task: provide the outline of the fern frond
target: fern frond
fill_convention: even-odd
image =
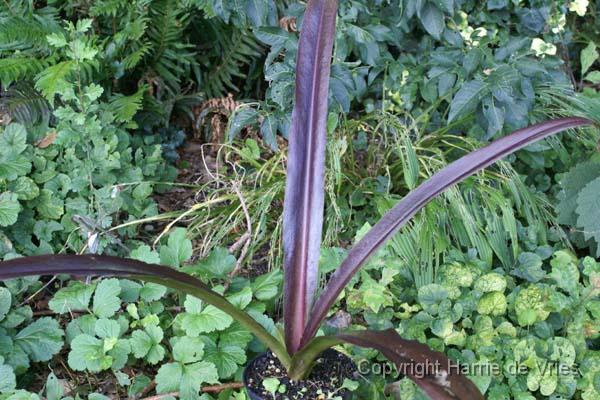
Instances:
[[[199,10],[203,12],[206,18],[214,18],[216,15],[213,5],[213,1],[209,0],[183,0],[182,4],[189,7],[194,7]]]
[[[28,18],[17,16],[0,19],[0,55],[2,52],[23,51],[32,51],[48,50],[48,45],[46,40],[46,36],[61,29],[56,22],[49,18],[44,18],[39,16],[35,16]]]
[[[179,89],[180,79],[188,73],[196,62],[192,44],[183,41],[185,37],[184,33],[189,23],[191,15],[178,1],[162,0],[153,2],[149,14],[152,21],[148,30],[148,36],[152,44],[152,50],[149,63],[156,75],[161,76],[165,83],[172,89]]]
[[[116,17],[127,6],[129,2],[126,0],[100,0],[94,2],[89,11],[90,15],[95,17],[102,16]]]
[[[144,94],[147,90],[147,86],[141,86],[136,93],[130,96],[125,96],[121,94],[117,94],[112,97],[110,101],[110,108],[115,114],[116,120],[120,122],[127,122],[131,121],[137,112],[141,109],[144,96]]]
[[[145,41],[140,47],[129,54],[124,58],[123,63],[125,69],[130,70],[136,67],[140,62],[145,57],[150,53],[151,47],[149,43]]]
[[[40,59],[36,57],[14,57],[12,58],[8,58],[0,59],[0,82],[4,87],[8,87],[14,82],[33,78],[37,74],[41,72],[47,65],[47,63],[44,59]]]
[[[205,71],[198,74],[199,85],[206,92],[208,97],[220,97],[226,95],[230,91],[239,91],[238,82],[245,82],[248,68],[262,56],[264,49],[249,29],[237,27],[232,25],[224,25],[215,20],[197,20],[194,29],[204,35],[203,42],[211,45],[200,53],[199,61]]]
[[[46,69],[38,74],[36,78],[35,88],[40,91],[47,100],[53,105],[55,95],[63,88],[68,85],[67,79],[71,76],[76,66],[76,62],[71,60],[58,63]]]
[[[52,115],[52,111],[48,103],[39,92],[34,89],[29,83],[24,82],[20,82],[11,86],[9,90],[3,95],[2,102],[11,117],[12,120],[23,124],[29,126],[35,125],[40,123],[44,124],[48,124]]]

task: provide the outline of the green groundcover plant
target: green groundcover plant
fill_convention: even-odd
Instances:
[[[331,59],[337,9],[337,0],[313,1],[308,4],[302,25],[296,69],[296,98],[290,134],[284,212],[284,340],[280,339],[269,332],[249,314],[199,280],[179,270],[155,264],[107,256],[87,255],[49,255],[11,259],[0,264],[0,280],[32,275],[69,274],[74,275],[124,276],[166,286],[193,296],[226,313],[251,332],[276,355],[294,380],[302,379],[308,374],[315,359],[326,349],[345,342],[378,350],[401,369],[433,399],[483,399],[478,387],[462,374],[454,373],[446,356],[416,341],[403,339],[396,330],[342,332],[334,335],[315,337],[318,328],[344,288],[364,263],[417,212],[442,192],[501,158],[531,143],[564,130],[592,123],[585,118],[563,118],[538,124],[515,132],[465,156],[445,167],[407,195],[357,242],[331,277],[320,295],[316,297],[324,201],[324,167],[326,140],[327,106]],[[101,365],[121,363],[119,348],[126,343],[120,341],[119,327],[110,322],[95,324],[94,331],[77,339],[73,346],[92,345],[108,338],[112,348],[103,347],[106,355],[95,360]],[[154,349],[152,343],[159,343],[160,335],[151,329],[143,333],[150,344],[151,360],[160,353],[159,348]],[[409,366],[416,364],[440,366],[422,376]],[[185,366],[198,360],[185,354],[174,358]],[[543,317],[535,312],[524,312],[523,322]],[[495,298],[482,305],[494,312],[499,301]],[[98,367],[87,365],[84,357],[81,361],[81,368]],[[101,283],[109,291],[112,284],[109,280]],[[183,343],[182,348],[193,348],[194,343]],[[195,322],[201,327],[204,317]]]

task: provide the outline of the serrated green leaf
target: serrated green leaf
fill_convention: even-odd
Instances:
[[[15,156],[21,154],[27,147],[27,131],[23,125],[16,123],[12,123],[6,127],[0,136],[0,154],[7,156]]]
[[[560,196],[560,201],[557,207],[558,217],[558,223],[573,226],[577,225],[577,215],[576,211],[577,203],[577,199],[581,190],[590,182],[600,176],[600,163],[590,161],[581,163],[570,169],[568,173],[561,179],[560,184],[562,188],[562,192]]]
[[[165,355],[165,348],[160,344],[163,339],[164,334],[162,329],[157,326],[149,326],[142,330],[137,330],[133,332],[130,342],[134,356],[137,358],[145,358],[148,363],[155,365],[162,361]]]
[[[95,285],[87,285],[78,281],[71,281],[68,286],[59,290],[49,302],[49,308],[53,311],[59,314],[76,311],[85,311],[88,309],[90,301],[95,289]]]
[[[240,291],[233,294],[227,296],[228,301],[230,302],[238,308],[243,309],[247,307],[251,303],[252,299],[252,295],[253,295],[251,287],[246,286]]]
[[[236,264],[236,258],[232,255],[229,252],[226,248],[220,247],[216,247],[211,251],[207,257],[196,264],[193,269],[197,271],[206,273],[207,272],[211,275],[218,277],[224,276],[233,270]]]
[[[198,362],[196,363],[184,365],[179,363],[172,363],[163,365],[159,370],[155,380],[157,384],[156,389],[158,393],[168,393],[178,391],[181,398],[192,399],[198,399],[200,388],[203,383],[218,383],[218,373],[216,368],[213,364],[205,362]]]
[[[96,321],[94,332],[98,338],[105,339],[115,339],[119,338],[121,329],[117,321],[105,318],[101,318]]]
[[[183,365],[179,363],[170,363],[161,366],[157,374],[155,379],[156,385],[156,389],[157,393],[168,393],[176,391],[179,391],[181,378],[183,374]]]
[[[77,371],[82,371],[99,372],[110,368],[113,362],[112,357],[106,355],[104,351],[103,341],[92,336],[83,334],[76,337],[71,344],[71,350],[68,356],[68,363],[71,368]]]
[[[54,232],[58,232],[64,230],[63,226],[59,223],[55,221],[36,221],[34,228],[34,235],[41,241],[51,242]]]
[[[251,285],[252,290],[256,298],[263,301],[273,299],[279,292],[279,287],[281,283],[282,279],[281,271],[275,269],[274,271],[258,277]]]
[[[131,251],[130,258],[134,259],[151,264],[160,264],[160,258],[159,254],[155,251],[148,245],[142,245]]]
[[[0,178],[5,179],[9,181],[13,181],[19,177],[29,173],[31,169],[31,163],[27,157],[20,155],[13,158],[4,159],[3,161],[0,157]]]
[[[16,376],[11,366],[7,365],[0,364],[0,393],[7,393],[11,392],[16,389]]]
[[[100,318],[109,318],[113,316],[120,307],[121,303],[119,296],[121,292],[121,288],[117,279],[108,279],[100,282],[97,286],[93,300],[93,313]]]
[[[584,75],[594,63],[598,59],[599,55],[595,44],[591,41],[582,51],[580,56],[581,66],[581,74]]]
[[[210,384],[214,384],[219,382],[218,372],[215,366],[208,362],[204,361],[192,364],[188,364],[183,367],[183,371],[180,388],[180,393],[185,398],[193,398],[193,396],[197,396],[202,385],[206,383]]]
[[[204,343],[201,338],[197,337],[186,337],[177,338],[178,339],[173,348],[173,358],[177,361],[181,363],[186,364],[193,363],[202,360],[204,353]]]
[[[472,81],[465,82],[454,96],[451,102],[448,118],[448,124],[460,117],[462,117],[469,113],[473,112],[484,96],[489,90],[488,85],[482,81],[478,80],[470,80]]]
[[[55,95],[69,86],[68,80],[75,68],[76,62],[72,60],[60,62],[44,70],[36,76],[35,88],[40,91],[49,102],[53,105]]]
[[[48,317],[44,317],[35,321],[16,334],[15,338],[15,342],[24,352],[28,354],[32,361],[38,362],[43,361],[48,361],[62,349],[64,332],[61,330],[57,321]]]
[[[577,225],[583,229],[583,233],[586,240],[593,239],[597,244],[600,243],[600,176],[590,182],[582,189],[577,198],[577,203],[576,212],[578,216],[577,219]],[[600,245],[597,245],[597,252],[596,256],[600,257]]]
[[[205,350],[204,360],[213,363],[217,368],[220,378],[230,378],[246,361],[246,355],[244,349],[237,346],[224,343],[216,346],[215,342],[209,339],[205,339]]]
[[[186,335],[194,337],[198,336],[202,333],[209,333],[218,330],[222,330],[230,326],[233,321],[232,317],[212,305],[208,305],[199,313],[185,313],[182,317],[182,328],[186,331]]]
[[[3,287],[0,287],[0,321],[2,321],[9,311],[11,306],[12,300],[12,296],[9,290]]]
[[[42,189],[37,198],[33,202],[39,214],[42,218],[53,220],[58,220],[64,213],[64,205],[63,200],[53,194],[50,190],[46,189]]]
[[[183,228],[176,228],[169,235],[167,246],[160,247],[160,258],[161,264],[170,266],[176,268],[178,268],[192,256],[192,243],[186,236],[186,230]]]
[[[146,283],[140,290],[140,295],[141,299],[147,302],[157,301],[164,297],[167,291],[166,287],[158,284],[152,283]]]
[[[12,225],[16,222],[19,214],[21,210],[21,206],[18,200],[17,194],[9,192],[5,192],[0,194],[0,227],[6,227]]]

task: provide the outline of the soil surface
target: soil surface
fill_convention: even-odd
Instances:
[[[345,379],[357,380],[358,375],[357,368],[350,358],[334,350],[326,350],[317,361],[307,380],[297,381],[291,381],[287,375],[285,369],[274,355],[270,352],[249,364],[247,372],[247,384],[250,390],[265,399],[272,400],[322,400],[334,398],[338,396],[343,398],[350,393],[345,389],[340,389]],[[276,393],[275,397],[263,387],[263,381],[268,378],[275,378],[279,380],[281,385],[285,386],[285,393]]]

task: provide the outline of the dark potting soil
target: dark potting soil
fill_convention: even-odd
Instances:
[[[334,398],[338,396],[342,398],[348,394],[346,389],[340,389],[345,379],[357,380],[358,376],[357,368],[350,358],[339,352],[330,349],[324,352],[317,361],[307,379],[300,381],[291,381],[284,368],[276,357],[269,351],[266,356],[259,358],[249,365],[247,373],[247,384],[250,390],[266,399],[273,400],[273,395],[264,388],[263,380],[269,378],[275,378],[279,380],[281,385],[285,385],[285,393],[277,393],[274,400],[322,400]]]

